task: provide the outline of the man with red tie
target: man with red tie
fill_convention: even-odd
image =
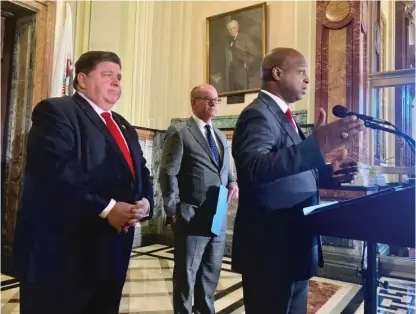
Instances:
[[[17,219],[14,252],[15,265],[20,283],[20,310],[22,314],[36,313],[49,314],[75,314],[88,313],[117,314],[127,271],[133,239],[135,223],[151,218],[153,207],[153,193],[149,171],[134,128],[123,117],[110,110],[121,96],[121,63],[119,57],[112,52],[90,51],[82,55],[75,65],[74,87],[77,92],[71,97],[52,98],[41,101],[34,109],[32,115],[32,126],[28,136],[26,169],[24,175],[24,190]]]
[[[310,231],[304,219],[303,208],[319,204],[319,188],[337,186],[344,182],[350,182],[355,176],[357,162],[343,155],[332,160],[331,164],[327,165],[324,156],[334,150],[351,143],[365,127],[354,115],[325,125],[326,112],[322,109],[312,134],[306,137],[293,118],[290,105],[304,98],[309,83],[307,62],[301,53],[291,48],[275,48],[265,56],[261,65],[262,87],[258,97],[242,111],[237,121],[233,137],[232,152],[235,162],[240,190],[239,203],[234,226],[232,256],[232,269],[242,274],[245,314],[271,313],[288,314],[307,314],[307,301],[309,285],[309,279],[316,275],[319,266],[323,267],[323,256],[320,236]]]

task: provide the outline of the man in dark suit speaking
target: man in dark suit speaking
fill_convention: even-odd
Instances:
[[[316,274],[318,265],[323,265],[320,237],[308,233],[308,227],[303,222],[303,208],[319,203],[319,184],[331,184],[351,181],[356,171],[356,162],[339,157],[326,167],[324,155],[348,143],[363,130],[363,123],[358,121],[356,117],[348,117],[325,125],[325,112],[321,110],[319,120],[312,135],[306,138],[294,120],[290,108],[290,104],[302,99],[309,82],[306,61],[300,53],[291,48],[278,48],[271,51],[262,61],[262,89],[257,98],[243,110],[238,119],[233,137],[232,152],[236,165],[240,192],[239,205],[235,221],[232,256],[232,269],[242,274],[245,310],[247,314],[272,313],[306,314],[306,310],[309,279]],[[341,168],[345,174],[334,176]]]
[[[28,136],[26,169],[24,175],[24,190],[17,220],[14,247],[15,262],[20,282],[20,309],[22,314],[76,314],[87,313],[114,314],[118,313],[121,295],[129,263],[135,224],[152,216],[153,204],[153,193],[149,175],[135,129],[122,117],[111,110],[121,95],[121,62],[118,56],[111,52],[91,51],[82,55],[75,65],[74,87],[77,92],[71,97],[52,98],[43,100],[33,109],[32,126]]]
[[[194,88],[191,92],[191,100],[193,116],[186,121],[168,128],[164,144],[160,174],[160,183],[164,201],[165,210],[174,233],[174,245],[173,300],[174,314],[214,314],[214,296],[218,284],[224,252],[227,216],[225,215],[217,235],[212,232],[213,217],[216,213],[220,185],[228,187],[228,201],[238,197],[238,188],[231,173],[230,164],[230,151],[224,134],[212,125],[212,118],[216,115],[220,101],[216,89],[210,85],[202,85]],[[194,294],[194,311],[192,311],[192,302]]]

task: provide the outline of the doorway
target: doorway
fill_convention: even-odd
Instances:
[[[2,222],[2,273],[12,273],[11,267],[12,246],[14,235],[15,224],[23,183],[23,171],[25,164],[26,139],[30,126],[30,117],[34,105],[49,94],[52,61],[53,57],[53,40],[55,24],[55,4],[51,1],[1,1],[2,44],[1,55],[1,136],[2,180],[1,184],[2,200],[1,208]]]

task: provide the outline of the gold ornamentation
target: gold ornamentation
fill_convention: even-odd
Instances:
[[[340,1],[330,1],[327,6],[326,9],[326,18],[331,22],[339,22],[343,20],[349,15],[350,11],[350,5],[348,1],[342,0],[338,0]]]

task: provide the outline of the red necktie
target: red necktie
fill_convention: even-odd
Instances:
[[[293,115],[289,107],[285,113],[286,116],[293,126],[296,131],[297,129],[293,116]]]
[[[125,158],[133,175],[135,177],[135,173],[133,164],[131,156],[126,143],[123,138],[121,132],[111,117],[110,113],[106,112],[101,113],[101,115],[104,119],[106,122],[107,127],[112,135],[114,139],[119,147]]]

